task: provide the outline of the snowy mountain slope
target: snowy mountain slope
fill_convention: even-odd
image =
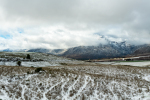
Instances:
[[[101,44],[98,46],[81,46],[68,49],[65,53],[62,54],[62,56],[69,57],[69,58],[82,59],[93,59],[108,58],[118,57],[125,56],[132,53],[138,48],[141,46],[138,46],[130,45],[125,42],[118,43],[116,42],[109,42],[109,44],[105,45],[101,45]]]
[[[5,49],[0,51],[7,52],[25,52],[29,50],[27,49],[14,49],[16,50],[9,49]]]

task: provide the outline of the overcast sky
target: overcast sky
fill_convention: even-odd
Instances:
[[[21,49],[42,48],[46,48],[53,49],[73,47],[78,46],[97,45],[101,43],[104,44],[106,43],[105,39],[101,38],[101,35],[109,40],[118,42],[125,41],[132,44],[137,44],[135,45],[141,44],[150,43],[150,0],[0,0],[0,49],[8,49],[6,48],[15,49]]]

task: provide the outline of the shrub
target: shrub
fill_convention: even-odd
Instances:
[[[65,63],[59,63],[62,65],[68,65]]]
[[[21,66],[21,61],[18,61],[17,64],[19,66]]]
[[[29,59],[30,59],[30,55],[28,53],[26,58]]]
[[[37,73],[41,71],[42,71],[44,70],[40,67],[38,68],[36,68],[35,71]]]
[[[29,70],[28,72],[27,70],[27,74],[30,74]]]
[[[41,86],[42,86],[42,83],[38,84]]]
[[[34,68],[34,66],[31,66],[31,68]]]

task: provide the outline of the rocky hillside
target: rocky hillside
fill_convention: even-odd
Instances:
[[[144,54],[148,54],[149,53],[150,55],[150,45],[146,45],[136,50],[133,54],[135,55]]]
[[[101,44],[98,46],[82,46],[71,48],[70,48],[65,52],[61,55],[69,58],[71,58],[84,60],[89,59],[94,59],[109,58],[120,57],[125,56],[132,53],[138,48],[141,46],[136,46],[128,44],[125,42],[118,43],[116,42],[110,42],[106,45],[101,45]]]

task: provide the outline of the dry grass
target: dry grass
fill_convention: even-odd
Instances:
[[[63,100],[78,99],[84,100],[93,99],[104,99],[111,100],[109,99],[117,100],[117,99],[121,100],[132,99],[138,95],[140,99],[144,98],[146,93],[150,93],[150,82],[145,80],[143,77],[144,77],[150,73],[150,69],[149,68],[125,66],[119,65],[97,65],[91,64],[93,65],[72,65],[49,67],[45,67],[42,69],[46,71],[43,71],[36,74],[34,72],[36,68],[21,67],[11,66],[0,66],[0,81],[4,81],[4,79],[7,83],[8,84],[0,83],[0,96],[5,93],[11,99],[27,99],[27,100],[32,98],[39,100],[43,98],[52,99],[65,99]],[[27,72],[32,73],[34,74],[26,74]]]

